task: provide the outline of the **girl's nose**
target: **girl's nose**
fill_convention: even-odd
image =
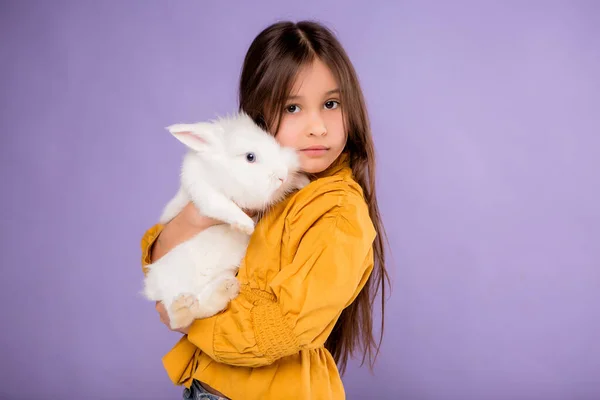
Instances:
[[[308,131],[310,136],[322,136],[326,135],[327,131],[325,124],[323,120],[320,115],[317,115],[312,118],[310,122]]]

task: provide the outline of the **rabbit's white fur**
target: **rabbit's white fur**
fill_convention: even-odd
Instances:
[[[163,302],[173,329],[187,326],[195,319],[210,317],[224,309],[230,301],[239,294],[239,284],[235,274],[244,256],[250,236],[254,228],[254,221],[242,209],[261,212],[284,197],[292,191],[304,187],[310,180],[299,171],[298,157],[293,149],[281,147],[273,137],[255,124],[250,117],[242,112],[232,117],[192,124],[176,124],[167,128],[172,134],[189,148],[182,165],[180,187],[176,195],[165,207],[158,222],[165,224],[179,213],[188,202],[192,201],[202,215],[226,222],[206,229],[173,249],[147,268],[143,294],[149,300]]]

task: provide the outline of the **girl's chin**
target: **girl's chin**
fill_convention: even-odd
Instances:
[[[301,165],[301,170],[304,172],[313,174],[317,174],[322,172],[326,170],[326,169],[332,164],[325,161],[327,160],[305,160]]]

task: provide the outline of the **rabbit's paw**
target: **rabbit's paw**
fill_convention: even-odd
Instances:
[[[220,289],[223,296],[230,300],[232,300],[238,296],[240,291],[240,287],[238,279],[234,277],[223,281],[222,285]]]
[[[177,297],[173,302],[171,306],[171,317],[170,324],[172,329],[177,329],[189,326],[194,320],[199,311],[199,304],[197,299],[194,295],[184,294]]]
[[[254,222],[249,217],[248,220],[241,223],[238,222],[231,224],[232,228],[236,230],[240,231],[248,235],[252,234],[254,230]]]

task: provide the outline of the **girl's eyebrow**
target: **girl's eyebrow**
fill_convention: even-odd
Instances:
[[[326,92],[325,95],[328,96],[332,94],[338,94],[340,93],[340,89],[339,88],[335,88]],[[287,100],[294,100],[303,98],[303,96],[295,95],[293,96],[288,96]]]

